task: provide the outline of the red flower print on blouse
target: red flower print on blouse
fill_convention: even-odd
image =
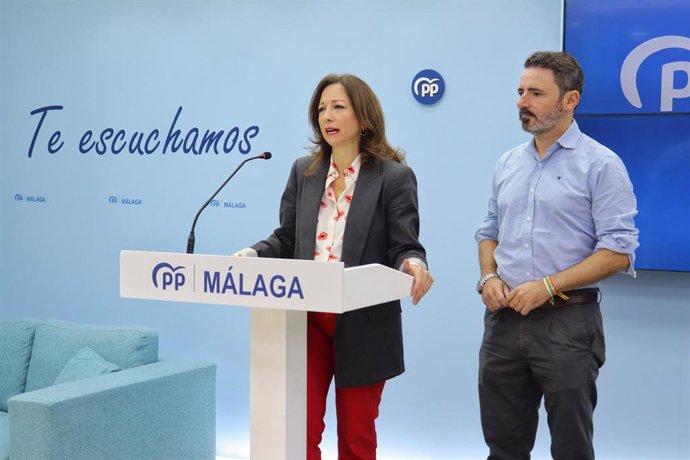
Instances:
[[[345,200],[347,203],[351,203],[352,199],[352,195],[347,195],[345,196]]]
[[[317,250],[314,251],[314,256],[316,257],[320,255],[319,251]]]
[[[338,257],[332,254],[329,254],[328,260],[330,261],[331,260],[336,260],[337,258]]]
[[[350,174],[354,174],[355,172],[355,170],[353,166],[351,164],[346,170],[345,172]]]
[[[320,206],[321,208],[325,208],[327,207],[327,203],[324,201],[320,201]]]
[[[337,214],[334,216],[334,220],[338,221],[344,215],[344,211],[342,210],[338,210]]]
[[[323,240],[327,239],[328,235],[328,233],[326,232],[321,232],[317,237],[318,240]]]

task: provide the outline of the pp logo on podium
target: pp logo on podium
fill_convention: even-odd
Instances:
[[[154,287],[166,290],[171,287],[176,291],[180,289],[185,283],[186,278],[183,271],[186,267],[182,266],[174,267],[170,264],[166,262],[162,262],[155,266],[152,271],[152,279]]]
[[[426,105],[431,105],[437,103],[443,96],[445,89],[445,85],[443,77],[437,71],[430,69],[424,69],[416,74],[412,82],[412,94],[419,103]]]

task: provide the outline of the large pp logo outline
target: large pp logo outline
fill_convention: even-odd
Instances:
[[[642,105],[637,85],[637,74],[641,65],[648,57],[657,52],[668,49],[684,49],[690,51],[690,38],[682,36],[669,35],[654,38],[644,42],[632,50],[625,59],[621,67],[620,82],[623,93],[630,104],[639,109]],[[675,61],[663,65],[661,71],[661,100],[660,111],[670,113],[673,109],[673,100],[690,97],[690,61]],[[674,76],[675,72],[686,72],[687,82],[685,88],[673,88]]]
[[[440,73],[432,69],[424,69],[416,74],[412,82],[412,91],[413,95],[418,102],[425,105],[429,105],[437,103],[443,96],[445,89],[445,83],[443,78]]]
[[[158,273],[163,270],[160,277],[160,289],[165,290],[169,287],[174,287],[175,292],[185,285],[186,278],[183,272],[176,272],[186,267],[182,266],[174,267],[172,265],[166,262],[162,262],[155,266],[152,271],[152,280],[154,287],[159,288],[159,278]]]

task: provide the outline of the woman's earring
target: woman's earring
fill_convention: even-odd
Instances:
[[[360,134],[363,138],[364,137],[368,134],[368,130],[364,127],[363,126],[360,130]]]

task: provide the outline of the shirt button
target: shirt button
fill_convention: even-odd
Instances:
[[[529,246],[529,244],[525,243],[524,246],[526,248],[530,247]]]
[[[530,276],[531,274],[531,272],[526,272],[526,276]]]
[[[527,221],[531,221],[531,217],[529,215],[526,219]]]
[[[534,188],[530,189],[530,193],[534,193],[534,189],[532,189]]]

